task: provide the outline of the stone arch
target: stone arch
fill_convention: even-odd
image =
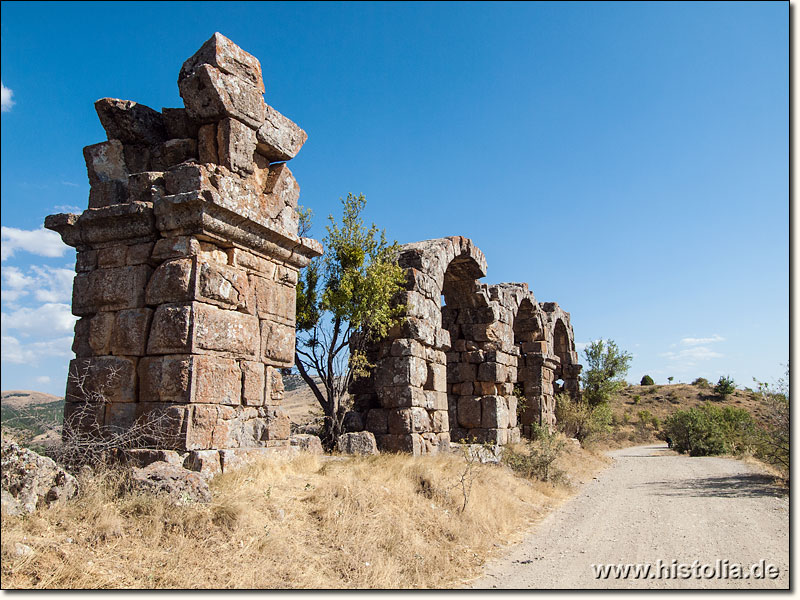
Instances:
[[[579,377],[582,367],[578,362],[578,355],[575,349],[574,335],[570,320],[570,315],[566,312],[556,303],[550,302],[542,305],[546,318],[546,325],[548,341],[553,357],[558,362],[554,370],[554,382],[564,382],[555,386],[553,392],[557,393],[563,391],[575,397],[580,393]]]

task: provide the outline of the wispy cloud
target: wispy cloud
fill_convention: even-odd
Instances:
[[[16,267],[8,266],[2,267],[2,296],[4,301],[13,303],[30,294],[38,301],[44,303],[66,303],[70,301],[73,281],[75,273],[72,269],[33,265],[26,272]]]
[[[80,207],[72,205],[57,205],[52,208],[56,211],[63,213],[78,213],[82,212]]]
[[[37,230],[25,230],[2,226],[0,230],[0,257],[3,261],[12,256],[19,250],[46,257],[58,257],[63,256],[68,247],[63,243],[59,234],[55,232],[41,228]]]
[[[678,361],[683,362],[686,366],[690,366],[699,361],[703,361],[723,357],[724,355],[709,348],[704,346],[695,346],[675,352],[666,352],[659,355],[673,361]]]
[[[725,338],[717,334],[712,335],[714,336],[703,338],[697,338],[689,337],[681,339],[680,344],[684,346],[699,346],[714,343],[725,341]]]
[[[0,313],[0,327],[4,337],[12,330],[18,332],[22,337],[43,336],[50,338],[56,335],[72,334],[76,318],[71,314],[70,305],[65,303],[54,303],[48,302],[34,308],[28,307],[23,307]]]
[[[60,183],[65,186],[72,187],[80,187],[80,185],[76,183],[67,181],[61,181]]]
[[[13,99],[13,90],[7,87],[0,81],[0,96],[1,112],[9,112],[16,102]]]
[[[71,348],[72,336],[64,336],[49,340],[28,343],[24,343],[12,336],[2,335],[0,357],[4,363],[17,364],[37,364],[41,358],[50,357],[68,357],[72,356]]]

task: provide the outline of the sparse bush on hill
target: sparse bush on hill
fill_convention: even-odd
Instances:
[[[612,411],[606,402],[592,406],[583,399],[575,400],[566,394],[556,394],[556,417],[558,426],[565,435],[575,438],[582,442],[590,437],[606,433],[610,430],[612,419]]]
[[[702,377],[697,377],[691,384],[695,386],[703,389],[707,389],[710,388],[710,383],[707,379]]]
[[[666,420],[664,429],[666,434],[673,440],[673,448],[682,453],[687,453],[691,456],[701,456],[744,452],[752,449],[756,441],[756,426],[749,412],[743,409],[729,406],[719,407],[707,403],[699,407],[676,411]]]
[[[729,376],[721,376],[718,381],[718,382],[714,388],[714,392],[722,399],[725,400],[729,396],[734,393],[736,389],[734,380]]]
[[[645,386],[653,386],[655,383],[651,376],[647,375],[644,375],[641,380],[640,385]]]
[[[547,482],[559,482],[563,477],[565,473],[553,465],[565,448],[565,441],[562,435],[544,426],[533,424],[533,441],[524,444],[522,452],[515,447],[508,447],[503,451],[502,462],[518,474],[526,478]]]
[[[771,386],[766,383],[756,381],[764,408],[762,415],[764,426],[761,431],[759,453],[762,457],[788,475],[790,460],[790,415],[789,392],[789,372],[787,364],[785,377],[778,380],[777,385]]]

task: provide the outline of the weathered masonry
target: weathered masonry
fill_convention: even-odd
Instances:
[[[298,185],[286,163],[297,154],[307,137],[303,130],[265,103],[260,61],[217,33],[181,66],[178,83],[185,108],[166,108],[159,112],[135,102],[105,98],[94,104],[109,140],[83,149],[91,188],[88,209],[81,214],[50,215],[45,224],[78,250],[72,302],[77,321],[65,404],[65,427],[93,427],[107,433],[129,429],[136,423],[162,421],[170,424],[143,445],[188,452],[190,462],[222,462],[235,449],[279,447],[289,445],[289,419],[279,410],[283,389],[280,368],[293,365],[295,340],[295,288],[299,270],[323,251],[318,241],[298,237]]]
[[[554,425],[554,394],[561,391],[578,394],[580,370],[569,315],[555,303],[538,303],[526,283],[487,285],[476,281],[486,275],[486,261],[482,252],[466,237],[450,237],[403,245],[397,259],[406,272],[408,285],[402,299],[409,314],[402,327],[368,349],[369,361],[376,365],[370,376],[356,381],[351,388],[355,408],[365,429],[373,433],[380,449],[424,454],[447,450],[451,440],[503,445],[530,434],[531,424]],[[517,410],[522,396],[526,405]]]

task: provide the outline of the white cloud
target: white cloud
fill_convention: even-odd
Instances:
[[[575,345],[576,351],[582,351],[588,346],[590,342],[575,342]]]
[[[13,96],[13,91],[0,82],[0,102],[1,106],[0,110],[3,112],[7,112],[10,111],[15,102],[12,98]]]
[[[70,187],[80,187],[80,185],[76,183],[68,181],[63,181],[63,179],[60,183],[63,185]]]
[[[715,333],[713,336],[705,338],[695,338],[689,337],[681,339],[680,344],[686,346],[698,346],[725,341],[725,338]]]
[[[76,206],[72,205],[57,205],[53,207],[55,211],[62,213],[78,213],[82,212],[80,208]]]
[[[40,256],[51,257],[61,257],[69,247],[63,243],[59,234],[55,232],[41,228],[37,230],[23,230],[11,227],[1,226],[0,231],[0,252],[2,260],[9,258],[18,250],[26,251]]]
[[[4,363],[19,364],[37,364],[40,359],[46,357],[72,357],[71,347],[73,336],[66,336],[50,340],[27,343],[23,343],[15,337],[3,335],[0,341],[0,358]]]
[[[24,307],[1,314],[3,336],[7,335],[7,331],[14,330],[18,332],[24,337],[35,335],[50,337],[60,334],[72,334],[75,322],[77,318],[71,314],[70,305],[62,303],[46,303],[34,308]]]
[[[51,378],[50,377],[45,375],[46,376],[40,376],[36,378],[36,382],[42,384],[47,384],[51,382]]]
[[[2,295],[4,301],[15,302],[32,292],[35,299],[44,303],[62,303],[69,302],[71,298],[72,284],[75,273],[71,269],[32,265],[27,273],[16,267],[6,266],[2,268]]]
[[[704,346],[695,346],[676,352],[667,352],[659,355],[673,361],[682,361],[687,366],[693,365],[698,361],[708,360],[723,357],[723,354],[714,351]]]

